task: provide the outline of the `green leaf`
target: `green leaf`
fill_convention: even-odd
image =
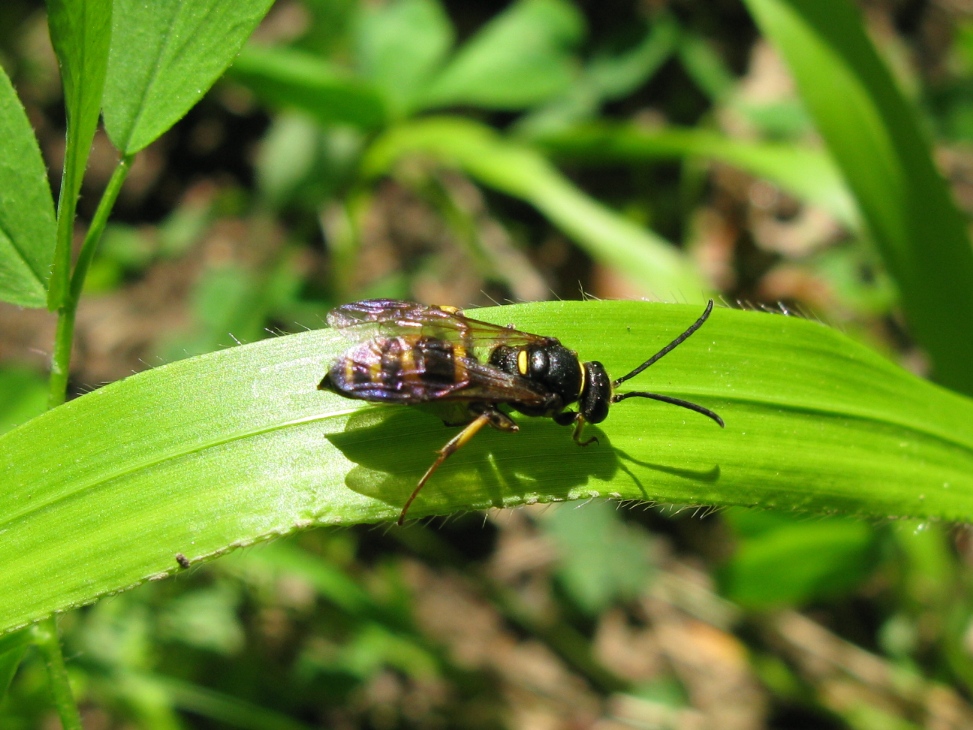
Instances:
[[[273,0],[163,0],[147,3],[136,0],[115,0],[111,52],[104,102],[105,127],[114,145],[125,154],[132,154],[146,147],[186,114],[224,72],[272,4]]]
[[[910,103],[904,98],[865,33],[859,12],[848,0],[747,0],[747,5],[760,26],[786,60],[796,80],[803,100],[856,198],[865,221],[901,294],[901,301],[914,336],[931,357],[935,378],[948,386],[973,395],[973,339],[970,335],[969,312],[973,311],[973,249],[967,234],[967,223],[954,205],[948,186],[938,172],[930,154],[930,144]]]
[[[602,99],[617,100],[634,93],[650,80],[675,51],[682,34],[682,29],[675,17],[666,12],[654,18],[650,28],[638,44],[618,55],[599,54],[593,58],[584,76],[588,77]]]
[[[859,585],[875,567],[878,555],[874,529],[864,522],[847,519],[834,519],[812,522],[798,522],[789,519],[777,521],[776,529],[769,529],[744,540],[729,563],[720,572],[721,592],[736,603],[750,608],[763,610],[839,596]],[[742,516],[745,521],[748,517],[745,512]]]
[[[507,141],[488,128],[471,121],[445,118],[429,118],[394,128],[376,141],[363,164],[363,173],[373,175],[386,174],[400,158],[418,154],[431,155],[442,163],[458,167],[484,184],[532,204],[597,260],[624,273],[633,285],[648,293],[676,292],[690,301],[702,301],[707,287],[691,262],[664,239],[626,219],[576,188],[543,155],[527,146]]]
[[[678,54],[688,76],[700,90],[716,103],[728,96],[736,86],[734,75],[726,62],[710,45],[702,35],[689,31],[684,31],[680,39]]]
[[[14,676],[21,662],[29,647],[28,638],[24,636],[24,640],[17,646],[6,651],[0,651],[0,702],[5,697]],[[13,636],[19,639],[18,635],[11,635]]]
[[[57,408],[0,437],[0,631],[179,570],[178,553],[195,562],[233,548],[314,525],[344,525],[393,519],[438,449],[456,432],[418,408],[374,406],[316,390],[332,360],[350,344],[341,334],[325,329],[260,342],[170,364],[110,385]],[[600,441],[583,449],[572,443],[569,431],[546,419],[521,418],[520,434],[482,433],[444,465],[415,501],[411,516],[598,496],[683,504],[739,505],[884,517],[903,516],[965,521],[973,520],[973,402],[915,377],[821,324],[779,315],[718,309],[698,333],[628,385],[694,401],[718,412],[726,422],[725,431],[694,412],[649,400],[618,403],[603,426],[588,428]],[[638,302],[551,302],[478,310],[479,318],[557,337],[586,359],[600,359],[612,375],[624,374],[678,334],[699,315],[699,307]]]
[[[520,109],[538,104],[566,91],[574,81],[575,69],[569,51],[584,35],[583,19],[572,5],[562,0],[520,0],[486,26],[460,50],[450,64],[432,81],[421,102],[427,108],[464,104],[497,109]]]
[[[53,310],[61,306],[67,293],[76,205],[98,120],[106,74],[111,36],[112,0],[88,0],[81,2],[70,0],[47,0],[48,17],[51,40],[59,62],[67,117],[67,137],[58,211],[57,245],[47,306]]]
[[[34,134],[25,112],[5,72],[0,67],[0,138],[4,142],[0,146],[0,299],[19,306],[40,307],[47,305],[47,286],[56,238],[56,227],[53,203],[45,166]]]
[[[646,589],[653,569],[649,562],[649,541],[645,532],[628,527],[619,519],[617,509],[606,503],[593,503],[580,508],[553,510],[541,523],[545,533],[551,537],[558,550],[557,576],[567,592],[579,607],[591,615],[598,615],[614,601],[631,599]]]
[[[360,131],[344,126],[321,126],[307,115],[299,113],[282,113],[275,116],[260,145],[255,162],[258,188],[262,200],[275,209],[285,206],[300,206],[309,211],[318,211],[324,202],[347,188],[357,176],[363,140]]]
[[[592,124],[541,137],[537,141],[560,158],[591,163],[637,164],[649,160],[677,157],[702,157],[732,165],[778,185],[800,199],[820,206],[849,227],[859,227],[860,219],[855,201],[851,196],[840,173],[830,158],[822,152],[787,144],[738,141],[708,130],[670,128],[650,130],[631,125]]]
[[[27,421],[43,412],[47,404],[47,385],[35,371],[24,368],[7,366],[0,369],[0,434]]]
[[[244,84],[265,101],[281,107],[297,109],[308,114],[321,124],[328,125],[339,123],[349,124],[366,131],[385,125],[387,114],[384,100],[371,84],[354,77],[314,55],[290,49],[263,49],[248,47],[240,55],[230,72],[233,79]]]
[[[601,54],[594,57],[563,96],[553,99],[549,104],[518,120],[514,127],[521,136],[531,136],[548,131],[558,130],[570,124],[586,121],[595,116],[603,102],[622,98],[634,92],[651,78],[673,54],[677,46],[681,30],[677,22],[671,15],[664,14],[657,18],[638,44],[617,54]]]
[[[362,74],[382,89],[397,112],[403,115],[411,110],[419,94],[432,74],[443,61],[453,42],[453,27],[437,0],[398,0],[391,3],[367,10],[357,37],[358,53]]]
[[[184,721],[173,708],[210,721],[213,726],[252,729],[272,728],[276,730],[311,730],[312,726],[294,720],[282,714],[228,694],[201,685],[164,675],[127,669],[106,675],[92,673],[92,689],[101,697],[108,697],[133,709],[132,724],[143,727],[160,728],[182,728]]]

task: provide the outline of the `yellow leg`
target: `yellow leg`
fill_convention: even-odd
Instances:
[[[485,426],[490,425],[500,430],[509,431],[516,431],[517,427],[511,419],[499,411],[491,410],[481,414],[471,422],[442,448],[438,451],[439,455],[420,480],[404,505],[397,521],[397,525],[402,525],[408,510],[420,491],[431,476],[446,459],[463,446]]]
[[[585,421],[582,415],[578,413],[575,418],[575,426],[573,434],[573,439],[579,446],[586,446],[592,443],[597,443],[598,441],[597,437],[591,437],[583,441],[580,438],[583,429],[585,424]]]

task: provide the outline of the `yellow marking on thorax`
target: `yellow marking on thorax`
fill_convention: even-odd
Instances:
[[[527,376],[529,372],[529,368],[528,353],[525,347],[518,352],[517,361],[518,372],[523,376]]]
[[[581,372],[579,390],[578,389],[579,397],[584,392],[586,381],[587,369],[584,363],[579,363]]]

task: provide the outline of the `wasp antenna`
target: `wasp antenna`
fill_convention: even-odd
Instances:
[[[709,409],[695,403],[664,395],[646,392],[627,392],[629,393],[618,394],[612,397],[612,402],[616,403],[622,400],[633,397],[642,397],[652,399],[685,408],[696,412],[708,417],[717,423],[721,428],[726,427],[721,417]]]
[[[683,342],[702,326],[709,316],[715,303],[710,299],[702,315],[687,329],[666,346],[642,364],[629,373],[613,381],[612,386],[615,387],[639,374],[670,352]],[[710,416],[710,411],[706,413]],[[659,398],[661,401],[665,398]]]

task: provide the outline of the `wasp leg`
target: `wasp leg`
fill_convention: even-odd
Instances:
[[[574,433],[571,437],[578,446],[585,446],[598,443],[598,437],[594,436],[584,441],[581,440],[581,433],[585,423],[584,416],[573,411],[563,411],[554,416],[554,422],[559,426],[570,426],[573,422],[574,426]]]
[[[598,443],[597,437],[592,437],[584,441],[579,440],[581,433],[586,422],[580,412],[568,411],[564,411],[553,416],[553,420],[559,425],[565,426],[573,424],[575,426],[572,438],[579,445],[586,446],[592,443]]]
[[[585,421],[581,413],[578,413],[574,419],[575,427],[572,437],[575,442],[576,443],[581,446],[586,446],[592,443],[598,443],[598,437],[593,436],[583,441],[580,438],[585,422]]]
[[[398,526],[403,525],[405,517],[411,504],[430,477],[447,458],[463,446],[484,427],[488,425],[502,431],[513,432],[518,430],[518,426],[509,416],[494,408],[488,408],[481,413],[458,434],[446,443],[444,447],[438,451],[439,455],[423,476],[405,503],[397,521]]]

